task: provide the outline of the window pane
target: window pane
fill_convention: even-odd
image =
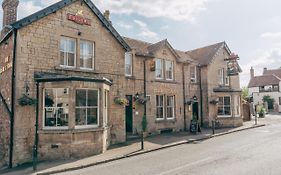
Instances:
[[[169,107],[168,109],[167,107],[167,118],[173,118],[174,117],[173,114],[173,108]]]
[[[76,124],[77,125],[86,125],[86,108],[76,108],[76,116],[75,114],[76,118],[75,116]]]
[[[45,89],[45,107],[55,107],[55,97],[56,99],[55,89]]]
[[[57,89],[57,107],[68,107],[69,102],[68,99],[69,101],[68,89],[64,89],[60,88],[61,89]]]
[[[65,52],[62,52],[61,50],[60,55],[60,64],[62,65],[66,65],[65,60],[66,59],[65,56]]]
[[[76,51],[75,47],[76,43],[75,45],[75,40],[69,39],[68,42],[68,48],[67,46],[68,50],[66,51],[73,53],[75,53],[75,49]]]
[[[224,97],[224,105],[230,105],[230,97]]]
[[[45,126],[49,127],[56,126],[56,110],[54,108],[50,108],[46,107],[45,110]]]
[[[223,107],[218,107],[218,115],[224,115],[224,112]]]
[[[98,109],[96,108],[88,108],[87,111],[87,124],[90,125],[97,125],[98,123],[97,118],[98,120]]]
[[[226,107],[224,108],[225,112],[225,115],[231,115],[231,111],[230,107]]]
[[[88,90],[88,106],[98,106],[98,91],[96,90]]]
[[[68,66],[74,66],[75,64],[75,54],[71,53],[66,54],[68,55]]]
[[[93,68],[93,43],[85,41],[81,41],[80,46],[80,67],[87,68]]]
[[[76,106],[86,106],[86,90],[77,90],[76,93]]]
[[[58,109],[57,110],[57,126],[68,126],[68,115],[69,111],[68,108],[60,108]]]
[[[161,59],[156,59],[156,68],[155,72],[156,74],[156,78],[163,78],[163,64]]]

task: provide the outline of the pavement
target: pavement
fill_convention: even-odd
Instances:
[[[263,127],[259,127],[254,129],[249,129],[239,132],[235,132],[218,137],[214,137],[203,141],[198,141],[188,144],[184,144],[144,154],[102,164],[81,169],[59,173],[55,175],[86,175],[90,174],[109,175],[148,175],[219,175],[281,175],[281,157],[280,153],[281,137],[281,115],[276,116],[270,115],[265,120],[271,119],[270,123]]]
[[[215,134],[212,134],[212,129],[202,129],[202,133],[199,133],[195,135],[188,132],[172,133],[168,133],[159,135],[151,136],[145,139],[144,146],[144,150],[140,150],[140,140],[132,140],[122,144],[116,145],[111,146],[105,153],[81,159],[77,160],[68,160],[52,162],[40,162],[36,172],[33,171],[31,165],[26,165],[18,167],[13,169],[5,170],[0,171],[0,174],[11,175],[15,175],[19,174],[23,175],[28,174],[39,175],[52,174],[71,171],[78,170],[84,168],[102,164],[135,156],[169,148],[190,143],[195,143],[212,138],[232,133],[264,126],[275,122],[277,123],[281,121],[277,120],[275,121],[272,117],[267,117],[263,118],[259,118],[257,126],[254,120],[248,122],[244,122],[243,126],[235,128],[216,129]]]

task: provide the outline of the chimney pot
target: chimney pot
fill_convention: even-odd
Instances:
[[[251,78],[251,79],[254,78],[254,70],[252,66],[250,70]]]
[[[105,10],[104,15],[104,16],[109,23],[111,24],[110,17],[110,11],[109,10]]]

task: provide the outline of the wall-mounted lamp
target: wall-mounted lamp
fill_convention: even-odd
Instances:
[[[81,36],[82,32],[78,31],[78,36]]]

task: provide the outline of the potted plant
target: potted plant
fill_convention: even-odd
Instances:
[[[209,103],[213,105],[217,105],[219,101],[217,100],[219,99],[212,99]]]
[[[260,109],[258,113],[260,118],[264,118],[265,117],[265,113],[266,111],[264,107],[260,108]]]
[[[18,99],[18,102],[20,106],[28,106],[35,105],[37,102],[37,100],[30,97],[25,94],[24,93],[22,97]]]

